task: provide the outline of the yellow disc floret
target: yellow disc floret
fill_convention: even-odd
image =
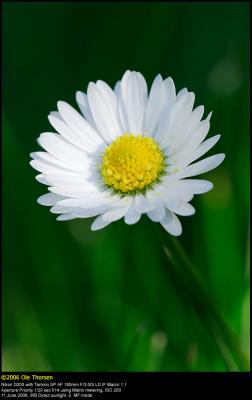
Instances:
[[[101,173],[105,184],[116,192],[118,192],[124,195],[129,194],[134,194],[138,192],[145,192],[147,188],[151,187],[158,179],[162,172],[164,167],[164,156],[157,143],[151,137],[135,136],[129,133],[126,133],[112,142],[106,149],[102,157]]]

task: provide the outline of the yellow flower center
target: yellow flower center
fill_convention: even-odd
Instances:
[[[116,192],[118,192],[124,195],[129,194],[134,194],[138,192],[144,192],[156,182],[160,176],[164,168],[164,156],[157,143],[152,138],[139,135],[135,136],[129,133],[126,133],[112,142],[106,149],[102,157],[101,173],[105,184]]]

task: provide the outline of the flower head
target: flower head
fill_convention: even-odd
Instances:
[[[58,112],[52,112],[49,116],[50,123],[58,133],[45,132],[40,135],[38,142],[45,151],[32,153],[31,165],[41,173],[35,179],[49,187],[49,193],[39,197],[38,202],[43,205],[51,206],[51,213],[61,214],[56,218],[61,221],[77,218],[96,217],[90,229],[97,230],[121,218],[128,224],[133,224],[139,221],[142,214],[146,213],[151,220],[158,222],[171,234],[177,236],[181,234],[182,228],[177,215],[186,216],[194,214],[195,210],[190,203],[194,195],[209,191],[214,186],[209,181],[190,178],[211,170],[218,166],[224,159],[224,154],[218,154],[195,162],[217,143],[221,135],[217,135],[205,140],[210,127],[210,115],[202,121],[204,109],[203,105],[193,109],[195,95],[184,88],[176,95],[174,83],[170,77],[164,80],[159,74],[153,82],[149,95],[144,77],[138,72],[127,71],[112,90],[103,80],[88,84],[87,94],[80,92],[76,92],[76,99],[82,115],[65,102],[58,101]]]

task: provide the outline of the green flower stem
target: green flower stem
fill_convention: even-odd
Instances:
[[[204,282],[201,277],[196,268],[189,259],[184,250],[179,240],[170,235],[164,230],[160,224],[155,224],[163,246],[165,254],[169,261],[169,272],[172,276],[181,290],[181,294],[189,304],[192,304],[194,310],[213,338],[229,371],[249,371],[249,361],[241,350],[239,338],[234,333],[223,316],[220,311],[214,303],[209,294]]]

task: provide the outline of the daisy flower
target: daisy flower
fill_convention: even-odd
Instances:
[[[146,214],[152,221],[159,222],[171,235],[178,236],[183,231],[178,216],[188,216],[195,213],[195,209],[190,203],[194,195],[208,192],[213,186],[210,181],[191,178],[209,171],[218,166],[224,160],[224,154],[217,154],[196,162],[202,156],[216,144],[221,135],[217,135],[205,140],[210,127],[210,114],[203,121],[204,106],[199,106],[193,109],[195,97],[194,93],[184,88],[176,94],[174,82],[170,77],[163,80],[160,74],[154,80],[149,93],[144,77],[138,72],[126,71],[122,78],[115,86],[114,90],[103,81],[99,80],[95,83],[88,83],[87,94],[77,91],[76,98],[81,114],[62,100],[58,102],[58,111],[49,113],[49,120],[52,126],[57,132],[43,132],[38,139],[38,143],[45,150],[32,153],[31,166],[41,173],[35,178],[41,183],[47,185],[50,192],[38,198],[38,203],[51,207],[50,211],[59,215],[56,220],[62,221],[78,218],[96,217],[91,226],[94,231],[102,228],[123,217],[126,224],[136,224],[140,219],[142,214]]]

